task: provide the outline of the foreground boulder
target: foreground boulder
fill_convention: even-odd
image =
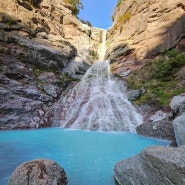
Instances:
[[[184,159],[185,146],[180,147],[176,148],[157,146],[153,147],[150,147],[144,150],[137,155],[131,158],[118,162],[115,166],[114,170],[115,174],[114,176],[119,185],[137,185],[141,184],[148,185],[177,185],[181,185],[185,184],[185,157]]]
[[[26,162],[17,167],[10,178],[9,185],[39,185],[43,184],[44,185],[66,185],[67,183],[67,179],[66,174],[63,168],[54,161],[50,160],[42,159],[39,159],[27,162]]]

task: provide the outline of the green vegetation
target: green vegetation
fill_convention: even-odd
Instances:
[[[90,51],[90,56],[92,56],[93,60],[97,60],[99,57],[97,51],[91,50]]]
[[[90,27],[92,27],[92,23],[89,21],[88,20],[86,21],[82,19],[80,19],[80,22],[89,26]]]
[[[117,6],[121,6],[120,5],[123,0],[118,0],[118,2],[116,6],[119,7]]]
[[[72,13],[77,16],[79,13],[80,9],[83,9],[83,5],[81,1],[82,0],[64,0],[65,2],[71,4],[72,8]]]
[[[129,76],[128,79],[128,83],[130,87],[135,89],[142,88],[146,89],[146,93],[141,96],[139,100],[135,101],[136,104],[140,104],[146,102],[155,104],[158,103],[162,105],[164,107],[168,106],[170,99],[174,96],[179,94],[183,92],[185,92],[185,87],[177,87],[176,84],[178,83],[178,79],[174,77],[177,72],[178,72],[181,67],[185,66],[185,52],[183,52],[179,53],[176,49],[172,49],[174,50],[164,52],[164,53],[155,60],[152,62],[147,63],[143,68]]]
[[[118,18],[118,24],[124,24],[128,21],[130,20],[131,16],[131,15],[129,12],[125,12],[123,15]]]

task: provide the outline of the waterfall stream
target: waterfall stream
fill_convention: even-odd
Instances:
[[[102,33],[102,42],[100,46],[98,51],[99,55],[99,61],[104,61],[106,50],[106,40],[107,30],[103,30]]]
[[[95,130],[108,131],[135,131],[135,126],[141,124],[142,120],[141,116],[138,114],[132,105],[128,100],[126,94],[126,88],[124,83],[117,80],[111,75],[109,61],[104,61],[100,62],[96,62],[86,73],[78,84],[72,89],[68,93],[62,100],[60,114],[60,123],[62,127],[69,127],[77,129]]]

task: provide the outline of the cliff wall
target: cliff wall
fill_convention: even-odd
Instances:
[[[57,48],[61,48],[60,45],[60,41],[68,41],[77,49],[77,53],[85,56],[85,60],[91,62],[98,57],[96,52],[100,42],[101,42],[101,38],[102,30],[91,27],[81,23],[72,13],[70,4],[66,4],[64,0],[59,1],[55,0],[48,1],[50,0],[35,1],[35,4],[31,4],[30,1],[24,0],[9,0],[5,1],[1,0],[0,3],[0,8],[1,20],[7,21],[8,24],[12,24],[16,21],[25,28],[20,30],[26,35],[32,38],[36,42],[42,43],[42,44]],[[8,18],[9,16],[9,20],[6,20]],[[16,34],[21,34],[20,32]]]
[[[91,62],[98,58],[97,49],[101,40],[102,30],[89,27],[78,20],[72,13],[70,4],[66,4],[63,0],[59,1],[55,0],[36,0],[32,1],[28,0],[0,0],[0,129],[35,128],[52,126],[51,122],[48,118],[52,118],[52,114],[51,109],[54,104],[57,105],[58,100],[65,92],[67,88],[73,85],[74,81],[80,79],[89,67]]]
[[[139,60],[152,58],[156,56],[165,50],[170,49],[177,46],[183,50],[185,43],[185,2],[181,0],[167,0],[169,1],[163,0],[123,0],[116,6],[115,11],[113,16],[114,22],[112,28],[108,30],[107,40],[108,49],[107,53],[107,57],[114,61],[123,61],[127,58]]]

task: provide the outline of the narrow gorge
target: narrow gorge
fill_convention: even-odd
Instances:
[[[37,184],[42,183],[50,185],[56,182],[70,185],[85,184],[113,185],[115,180],[119,185],[162,184],[183,185],[185,181],[184,171],[185,165],[183,158],[185,138],[185,2],[181,0],[119,0],[112,15],[113,25],[107,30],[94,27],[78,18],[78,10],[73,1],[63,0],[0,0],[0,138],[0,157],[4,160],[0,161],[0,184],[4,185],[25,185],[31,177],[36,178]],[[58,162],[63,168],[57,166],[58,179],[48,175],[57,163],[44,159],[52,159]],[[15,170],[9,182],[11,173],[20,163],[24,164]],[[19,177],[24,179],[23,184],[19,182]],[[25,161],[28,166],[25,170],[24,166]],[[76,156],[80,163],[75,161]],[[92,169],[94,164],[96,169]]]

